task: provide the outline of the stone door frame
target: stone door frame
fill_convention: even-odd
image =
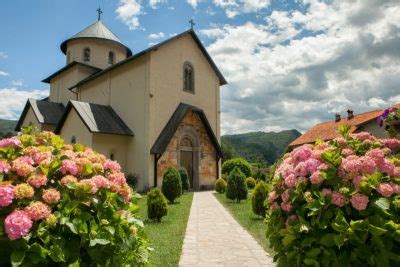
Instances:
[[[200,190],[200,175],[199,177],[200,169],[200,153],[201,149],[200,138],[198,133],[194,127],[189,125],[185,125],[180,129],[178,137],[177,148],[177,163],[179,167],[183,167],[181,165],[180,157],[181,151],[189,151],[193,152],[193,160],[192,164],[193,172],[193,184],[192,186],[193,190]],[[192,142],[192,146],[184,146],[180,144],[183,138],[188,138]]]

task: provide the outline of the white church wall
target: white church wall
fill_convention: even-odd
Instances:
[[[92,135],[80,118],[76,111],[72,108],[61,130],[60,135],[65,141],[67,143],[71,143],[72,137],[75,136],[76,142],[87,146],[92,147]]]

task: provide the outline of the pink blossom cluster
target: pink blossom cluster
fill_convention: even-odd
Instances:
[[[119,166],[118,162],[111,160],[107,159],[104,163],[103,166],[104,170],[108,170],[112,172],[119,172],[121,169],[120,164]]]
[[[7,216],[4,223],[5,227],[5,230],[10,240],[15,240],[20,238],[28,234],[33,224],[32,220],[30,218],[26,212],[21,210],[14,210],[12,213]]]
[[[12,165],[12,170],[16,172],[19,176],[26,177],[33,173],[35,171],[35,167],[33,167],[34,162],[32,158],[24,156],[19,158],[18,158],[13,161],[12,162],[11,167]]]
[[[8,147],[12,147],[21,146],[22,144],[19,138],[17,137],[13,137],[9,138],[0,140],[0,146],[1,148]]]
[[[43,189],[42,196],[43,200],[48,204],[54,204],[58,203],[61,197],[60,192],[53,188],[48,189],[44,190]]]
[[[4,186],[0,186],[0,207],[5,207],[11,205],[12,202],[15,197],[14,190],[14,186],[12,185],[2,185]]]
[[[65,159],[67,160],[62,160],[61,173],[65,175],[66,174],[77,175],[78,173],[78,167],[75,163],[74,161]]]
[[[9,165],[6,161],[0,160],[0,174],[5,174],[9,172],[11,168],[10,163]]]

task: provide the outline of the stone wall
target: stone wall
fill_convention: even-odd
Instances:
[[[199,184],[199,189],[211,188],[214,184],[217,178],[216,161],[216,152],[198,115],[194,112],[188,111],[171,140],[162,156],[158,162],[158,177],[157,184],[161,187],[163,174],[169,165],[176,168],[180,168],[179,155],[179,140],[183,133],[183,128],[192,127],[198,135],[199,142],[200,144],[198,148],[194,147],[194,153],[198,153],[198,160],[199,164],[198,168]],[[196,166],[193,166],[195,174],[196,171]]]

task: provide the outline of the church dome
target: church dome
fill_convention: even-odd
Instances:
[[[62,52],[66,55],[67,49],[67,43],[72,40],[83,39],[98,39],[111,41],[123,46],[126,50],[126,56],[128,57],[132,55],[132,51],[126,46],[122,43],[120,39],[105,26],[104,25],[99,19],[98,21],[97,21],[93,24],[89,26],[83,30],[63,42],[60,47]]]

